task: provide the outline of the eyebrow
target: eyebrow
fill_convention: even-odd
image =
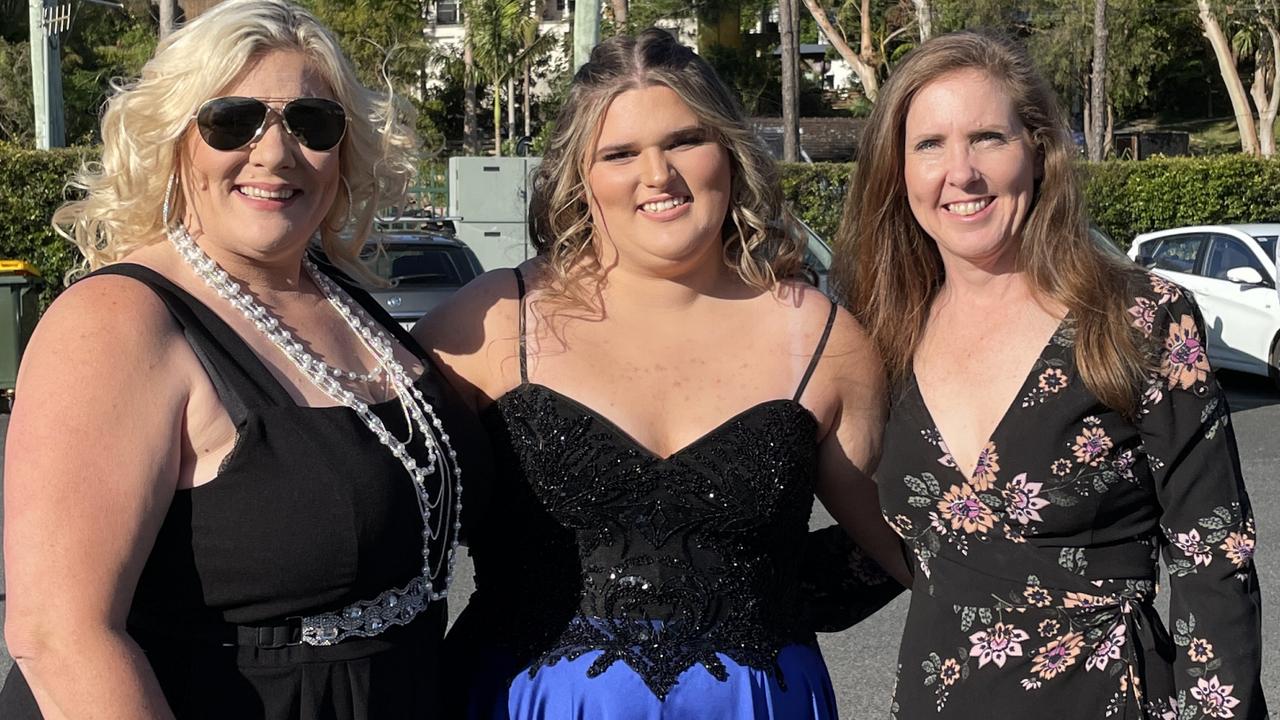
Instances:
[[[993,124],[991,125],[984,125],[977,128],[968,133],[967,137],[971,138],[988,133],[997,133],[1007,137],[1016,135],[1012,128],[1006,125]],[[928,132],[924,132],[908,138],[908,142],[914,144],[926,140],[933,140],[945,138],[946,133]]]
[[[694,135],[705,137],[707,129],[700,125],[693,125],[677,129],[667,134],[663,140],[666,143]],[[594,157],[599,158],[613,153],[635,149],[637,143],[617,143],[599,147]]]

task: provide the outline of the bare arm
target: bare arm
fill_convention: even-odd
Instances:
[[[176,358],[182,337],[160,302],[145,287],[124,278],[94,278],[69,289],[46,314],[25,353],[6,445],[4,538],[8,604],[5,632],[9,646],[46,719],[77,718],[172,718],[149,663],[124,628],[136,583],[173,495],[179,471],[187,383],[183,379],[184,364]]]
[[[900,539],[882,518],[876,483],[870,477],[878,460],[886,411],[883,376],[880,360],[866,334],[848,313],[840,310],[819,368],[838,400],[834,419],[821,445],[817,495],[831,514],[857,544],[888,573],[904,586],[911,587],[911,576],[901,548]]]

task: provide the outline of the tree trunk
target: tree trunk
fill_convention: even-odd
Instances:
[[[912,0],[913,4],[915,8],[920,39],[922,42],[927,40],[933,35],[932,24],[933,17],[931,4],[931,0]]]
[[[1108,103],[1106,114],[1106,126],[1103,135],[1103,156],[1106,157],[1113,154],[1114,134],[1114,107]]]
[[[1091,118],[1090,125],[1091,133],[1087,138],[1088,160],[1095,162],[1103,160],[1105,127],[1104,115],[1107,107],[1105,84],[1108,31],[1106,21],[1107,0],[1094,0],[1093,56],[1090,83],[1090,104]]]
[[[468,155],[478,155],[480,151],[477,129],[478,117],[474,61],[470,43],[466,40],[464,34],[463,47],[464,75],[464,114],[463,119],[464,153]],[[464,33],[468,32],[469,21],[464,14]]]
[[[530,63],[526,61],[524,66],[523,79],[523,89],[522,96],[524,101],[523,126],[523,135],[526,137],[532,137],[531,128],[532,96],[531,95],[531,76]]]
[[[500,82],[493,82],[491,86],[493,95],[493,115],[494,137],[494,156],[501,157],[502,153],[501,144],[502,140],[501,123],[502,99],[501,92],[502,88]]]
[[[610,6],[612,10],[617,32],[625,32],[628,13],[628,0],[610,0]]]
[[[515,81],[514,74],[509,74],[507,80],[507,94],[508,102],[507,106],[508,134],[508,139],[514,148],[516,137],[516,108]]]
[[[1258,132],[1261,156],[1269,158],[1274,157],[1276,153],[1274,126],[1280,104],[1280,32],[1273,18],[1268,16],[1263,9],[1261,0],[1256,0],[1255,5],[1270,42],[1269,49],[1264,53],[1261,47],[1256,55],[1255,72],[1251,93],[1255,105],[1258,110]]]
[[[175,24],[177,12],[177,0],[159,0],[159,39],[163,40],[175,30]]]
[[[1259,155],[1257,126],[1243,85],[1236,67],[1229,42],[1212,11],[1208,0],[1197,0],[1198,13],[1204,35],[1210,42],[1219,65],[1219,69],[1230,98],[1241,140],[1242,151],[1248,155]]]
[[[804,4],[827,39],[845,61],[851,66],[861,82],[863,93],[874,104],[878,94],[878,84],[873,47],[871,43],[870,24],[870,0],[862,0],[861,22],[863,30],[861,42],[862,54],[854,52],[840,31],[834,27],[823,8],[819,5],[817,0],[803,0]]]
[[[795,10],[791,0],[779,0],[779,28],[781,41],[783,145],[783,162],[796,162],[799,158],[798,107],[798,88],[796,66],[799,58],[796,33]]]

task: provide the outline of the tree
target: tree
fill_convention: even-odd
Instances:
[[[1280,8],[1275,0],[1255,0],[1252,10],[1236,7],[1230,9],[1240,12],[1241,19],[1236,22],[1244,28],[1236,34],[1236,42],[1229,42],[1210,0],[1197,0],[1198,15],[1203,33],[1213,49],[1221,76],[1231,102],[1240,136],[1241,148],[1245,154],[1275,156],[1274,124],[1280,99],[1280,42],[1277,26],[1280,22]],[[1253,49],[1254,75],[1251,92],[1246,94],[1238,66],[1240,59],[1237,49]],[[1252,38],[1255,33],[1263,34],[1267,42],[1257,42]]]
[[[539,51],[549,42],[550,35],[538,37],[530,46],[522,47],[521,43],[531,22],[536,31],[537,20],[529,0],[463,0],[463,11],[470,19],[465,40],[471,51],[475,71],[487,81],[493,96],[494,154],[501,156],[501,122],[503,85],[522,68],[526,58]]]
[[[1106,16],[1107,10],[1107,0],[1095,0],[1094,5],[1093,50],[1092,66],[1090,78],[1090,112],[1089,119],[1090,131],[1087,138],[1088,157],[1092,162],[1102,161],[1109,134],[1104,121],[1105,108],[1107,103],[1105,88],[1107,44],[1108,33]]]
[[[795,22],[798,8],[794,4],[794,0],[779,0],[779,28],[781,43],[783,141],[783,162],[797,162],[799,158],[798,100],[799,75],[797,66],[799,62],[799,50]]]
[[[889,59],[908,46],[903,36],[916,26],[918,14],[898,0],[861,0],[857,3],[850,1],[838,12],[824,8],[820,0],[802,0],[819,30],[840,56],[850,65],[861,83],[863,95],[873,103],[878,95],[882,74],[887,70]],[[858,50],[853,49],[844,28],[857,23]],[[932,3],[923,2],[930,10],[929,21],[932,26]]]
[[[878,94],[879,84],[877,73],[878,59],[872,45],[871,0],[861,0],[859,30],[860,44],[857,53],[850,47],[842,30],[835,26],[817,0],[803,0],[806,7],[825,36],[838,53],[852,68],[860,81],[863,93],[869,101],[875,102]]]

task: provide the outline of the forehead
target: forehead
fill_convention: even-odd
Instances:
[[[975,69],[962,69],[943,75],[926,84],[917,91],[909,105],[905,122],[907,133],[943,130],[950,127],[963,128],[991,125],[1005,125],[1015,128],[1021,127],[1012,101],[1002,83],[985,72]]]
[[[334,99],[328,83],[309,59],[299,52],[289,51],[270,51],[252,61],[237,78],[221,94],[262,98],[320,97]]]
[[[673,131],[701,124],[699,116],[675,91],[665,85],[651,85],[625,91],[613,99],[607,107],[601,120],[596,146],[628,142],[639,142],[660,138]]]

